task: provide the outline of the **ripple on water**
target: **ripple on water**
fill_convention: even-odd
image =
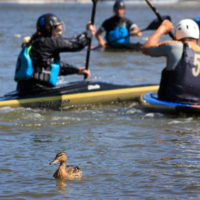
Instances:
[[[199,195],[200,155],[199,156],[200,130],[199,117],[164,115],[160,113],[147,113],[137,107],[137,103],[113,102],[108,105],[95,105],[73,106],[58,110],[0,107],[0,154],[1,158],[0,173],[0,199],[136,199],[198,199]],[[16,89],[16,84],[13,80],[13,74],[17,56],[20,50],[21,42],[22,37],[34,32],[35,28],[35,22],[38,17],[38,13],[43,13],[45,9],[53,13],[58,13],[68,27],[67,38],[83,31],[91,13],[91,4],[69,3],[71,4],[43,4],[39,5],[5,4],[0,6],[0,17],[4,24],[1,28],[0,39],[1,69],[0,67],[1,95]],[[161,71],[165,66],[165,58],[158,58],[144,57],[143,53],[131,52],[103,52],[91,51],[90,65],[91,75],[99,81],[121,84],[128,84],[135,85],[147,83],[159,83]],[[79,180],[55,180],[52,176],[59,165],[52,166],[48,165],[59,151],[67,152],[69,159],[68,164],[78,165],[83,172],[83,178]],[[156,17],[148,6],[141,6],[129,4],[126,14],[128,18],[136,19],[138,27],[146,27]],[[199,14],[198,5],[195,9],[185,8],[178,8],[167,6],[163,7],[159,5],[159,13],[170,15],[175,25],[187,12],[187,17],[192,19]],[[86,50],[75,53],[61,54],[63,60],[76,66],[81,67],[85,65]],[[112,3],[100,2],[98,6],[95,23],[98,28],[106,16],[111,17]],[[59,77],[58,83],[62,84],[79,80],[83,80],[83,76],[73,76]],[[145,31],[142,37],[147,38],[151,35],[151,31]],[[168,35],[161,37],[161,42],[170,39]],[[21,38],[16,38],[14,34],[20,34]],[[97,45],[97,41],[93,40],[93,45]],[[131,41],[138,41],[135,37]]]

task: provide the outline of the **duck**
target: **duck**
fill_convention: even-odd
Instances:
[[[54,164],[58,162],[60,162],[60,166],[59,167],[55,172],[53,175],[53,177],[61,179],[70,179],[68,180],[76,179],[80,179],[82,176],[82,172],[78,166],[71,165],[67,165],[67,162],[68,158],[66,153],[64,152],[58,152],[54,160],[50,163],[50,165]]]

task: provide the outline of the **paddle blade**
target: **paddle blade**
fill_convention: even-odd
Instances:
[[[158,28],[161,24],[161,22],[157,19],[155,19],[155,20],[151,22],[151,24],[145,29],[148,30],[154,30],[158,29]],[[161,16],[164,22],[165,19],[169,19],[167,20],[171,21],[171,17],[169,16]]]

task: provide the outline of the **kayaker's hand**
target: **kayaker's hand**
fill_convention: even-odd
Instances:
[[[91,22],[88,22],[86,26],[87,31],[88,30],[91,30],[92,31],[92,35],[95,35],[96,33],[96,29],[95,25],[92,25]]]
[[[83,68],[79,68],[78,76],[79,75],[86,75],[87,78],[91,76],[90,71],[91,70],[86,70],[85,67],[81,67]]]
[[[101,47],[105,47],[105,43],[103,39],[101,38],[99,41],[99,46]]]
[[[96,37],[99,42],[99,46],[101,47],[105,47],[105,43],[104,40],[101,35],[103,32],[103,31],[100,27],[96,34]]]
[[[136,36],[141,37],[142,35],[142,33],[138,27],[134,27],[134,28],[131,32],[132,37],[133,36]]]
[[[158,28],[161,34],[167,34],[173,29],[173,25],[170,21],[166,19],[166,20],[163,21],[159,28]]]

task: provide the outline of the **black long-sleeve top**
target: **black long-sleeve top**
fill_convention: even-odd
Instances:
[[[82,50],[89,42],[90,37],[91,38],[92,34],[90,30],[88,30],[88,31],[81,34],[76,37],[70,38],[72,39],[62,38],[48,37],[40,36],[34,39],[31,43],[32,47],[29,53],[30,56],[32,60],[35,73],[36,72],[40,72],[42,68],[46,68],[50,66],[52,63],[56,63],[60,58],[59,53],[64,52],[74,52]],[[77,68],[72,65],[62,62],[61,63],[61,68],[59,76],[60,75],[66,75],[71,74],[78,73],[78,68]]]
[[[32,77],[33,78],[29,80],[19,81],[17,87],[18,90],[28,90],[32,88],[35,88],[37,84],[48,86],[47,82],[48,82],[50,76],[48,72],[47,74],[42,70],[44,69],[48,71],[49,70],[50,71],[52,62],[53,63],[57,63],[60,59],[59,53],[64,52],[74,52],[82,50],[86,45],[88,45],[90,40],[92,36],[92,32],[93,31],[89,30],[77,36],[70,39],[64,38],[46,37],[42,36],[38,36],[32,40],[26,45],[28,46],[32,46],[29,53],[30,57],[31,57],[34,70]],[[79,72],[79,69],[72,65],[64,62],[61,62],[59,76],[62,75],[66,75],[75,74]]]

